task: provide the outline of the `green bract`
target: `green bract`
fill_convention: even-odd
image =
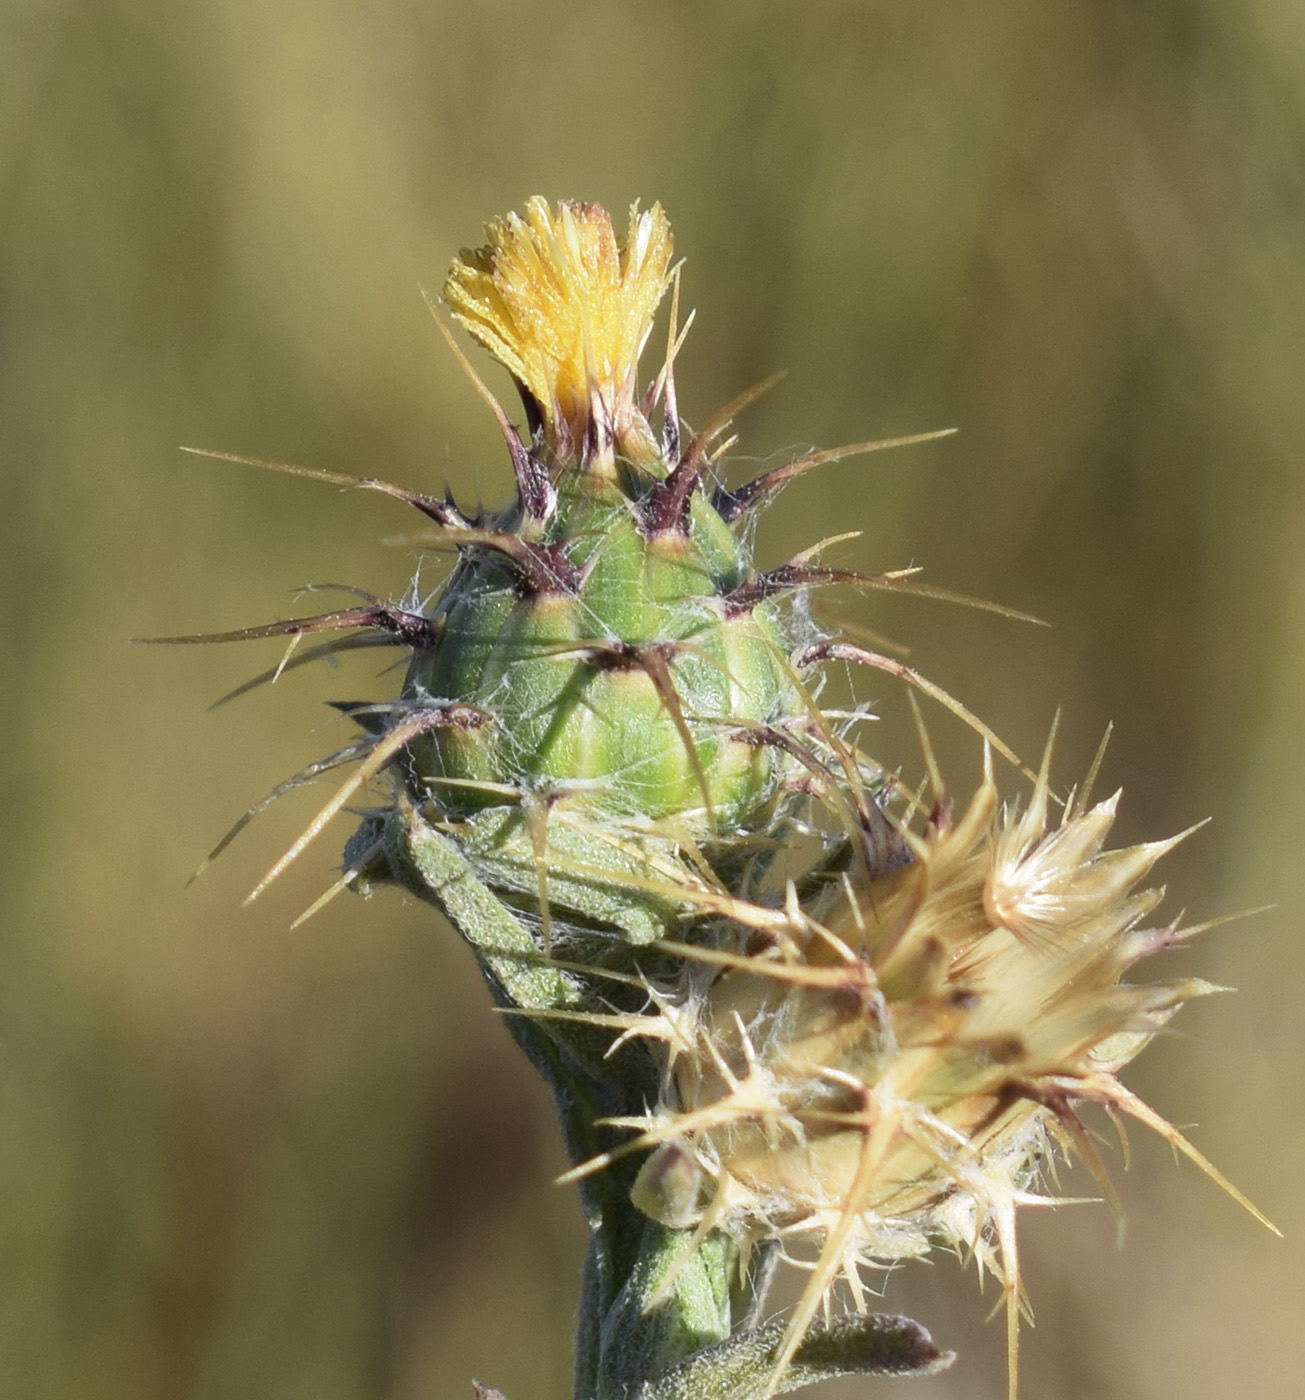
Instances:
[[[558,562],[556,582],[539,583],[500,555],[482,554],[463,561],[433,608],[441,626],[438,644],[413,658],[404,691],[405,699],[462,702],[485,713],[479,728],[436,728],[410,746],[410,776],[444,814],[462,815],[504,802],[504,787],[593,815],[654,822],[678,816],[698,839],[752,824],[774,795],[780,768],[775,749],[757,740],[763,726],[781,725],[803,713],[788,661],[790,647],[776,602],[745,593],[751,572],[745,550],[720,515],[699,493],[682,529],[655,530],[647,520],[665,482],[628,470],[619,482],[581,471],[566,476],[539,543]]]

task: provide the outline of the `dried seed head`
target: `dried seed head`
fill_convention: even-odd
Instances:
[[[677,1051],[658,1110],[638,1121],[640,1145],[655,1147],[638,1181],[636,1203],[665,1223],[728,1230],[747,1249],[768,1240],[815,1250],[817,1258],[775,1373],[776,1384],[816,1313],[842,1279],[860,1302],[860,1270],[945,1247],[968,1253],[1005,1282],[1013,1364],[1020,1291],[1014,1220],[1017,1207],[1039,1199],[1041,1168],[1055,1148],[1076,1151],[1114,1198],[1078,1112],[1088,1102],[1141,1119],[1218,1176],[1176,1131],[1130,1094],[1114,1076],[1185,1001],[1215,989],[1196,979],[1136,985],[1121,980],[1131,965],[1183,932],[1141,930],[1163,891],[1134,889],[1178,839],[1105,851],[1116,801],[1070,806],[1050,830],[1045,766],[1026,811],[1000,806],[990,770],[962,819],[906,834],[915,858],[890,872],[833,879],[800,905],[790,897],[786,927],[739,907],[733,949],[690,950],[680,1009],[681,1038],[687,1017],[694,1052]],[[695,1207],[686,1207],[687,1157],[700,1183]]]

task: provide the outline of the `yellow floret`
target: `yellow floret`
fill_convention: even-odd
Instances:
[[[553,211],[542,197],[529,200],[524,218],[514,213],[486,224],[487,246],[463,253],[452,265],[443,293],[459,322],[512,373],[537,405],[545,438],[560,457],[605,452],[631,435],[646,436],[647,429],[636,403],[635,368],[671,276],[672,237],[660,204],[642,213],[632,206],[626,239],[618,240],[607,212],[598,205],[561,200]]]

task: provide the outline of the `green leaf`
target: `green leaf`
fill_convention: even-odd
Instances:
[[[636,1393],[636,1400],[765,1400],[770,1395],[792,1391],[817,1382],[848,1374],[893,1376],[933,1374],[951,1365],[953,1353],[940,1351],[922,1325],[901,1316],[874,1314],[811,1328],[798,1350],[791,1365],[772,1389],[774,1360],[782,1345],[787,1325],[781,1320],[738,1334],[703,1350],[647,1382]]]

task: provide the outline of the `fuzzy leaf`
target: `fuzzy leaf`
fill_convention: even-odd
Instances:
[[[643,1385],[636,1400],[762,1400],[770,1394],[788,1392],[820,1381],[848,1374],[897,1376],[934,1374],[952,1364],[954,1353],[939,1351],[922,1325],[902,1316],[875,1314],[810,1329],[775,1391],[770,1390],[775,1358],[784,1339],[785,1325],[782,1319],[736,1335],[707,1348]]]
[[[728,1338],[732,1326],[730,1280],[737,1272],[737,1249],[725,1235],[713,1234],[686,1255],[692,1231],[671,1231],[651,1221],[645,1221],[641,1246],[621,1290],[602,1327],[598,1393],[601,1400],[621,1400],[637,1393],[644,1377],[677,1371],[684,1358],[710,1353]]]

